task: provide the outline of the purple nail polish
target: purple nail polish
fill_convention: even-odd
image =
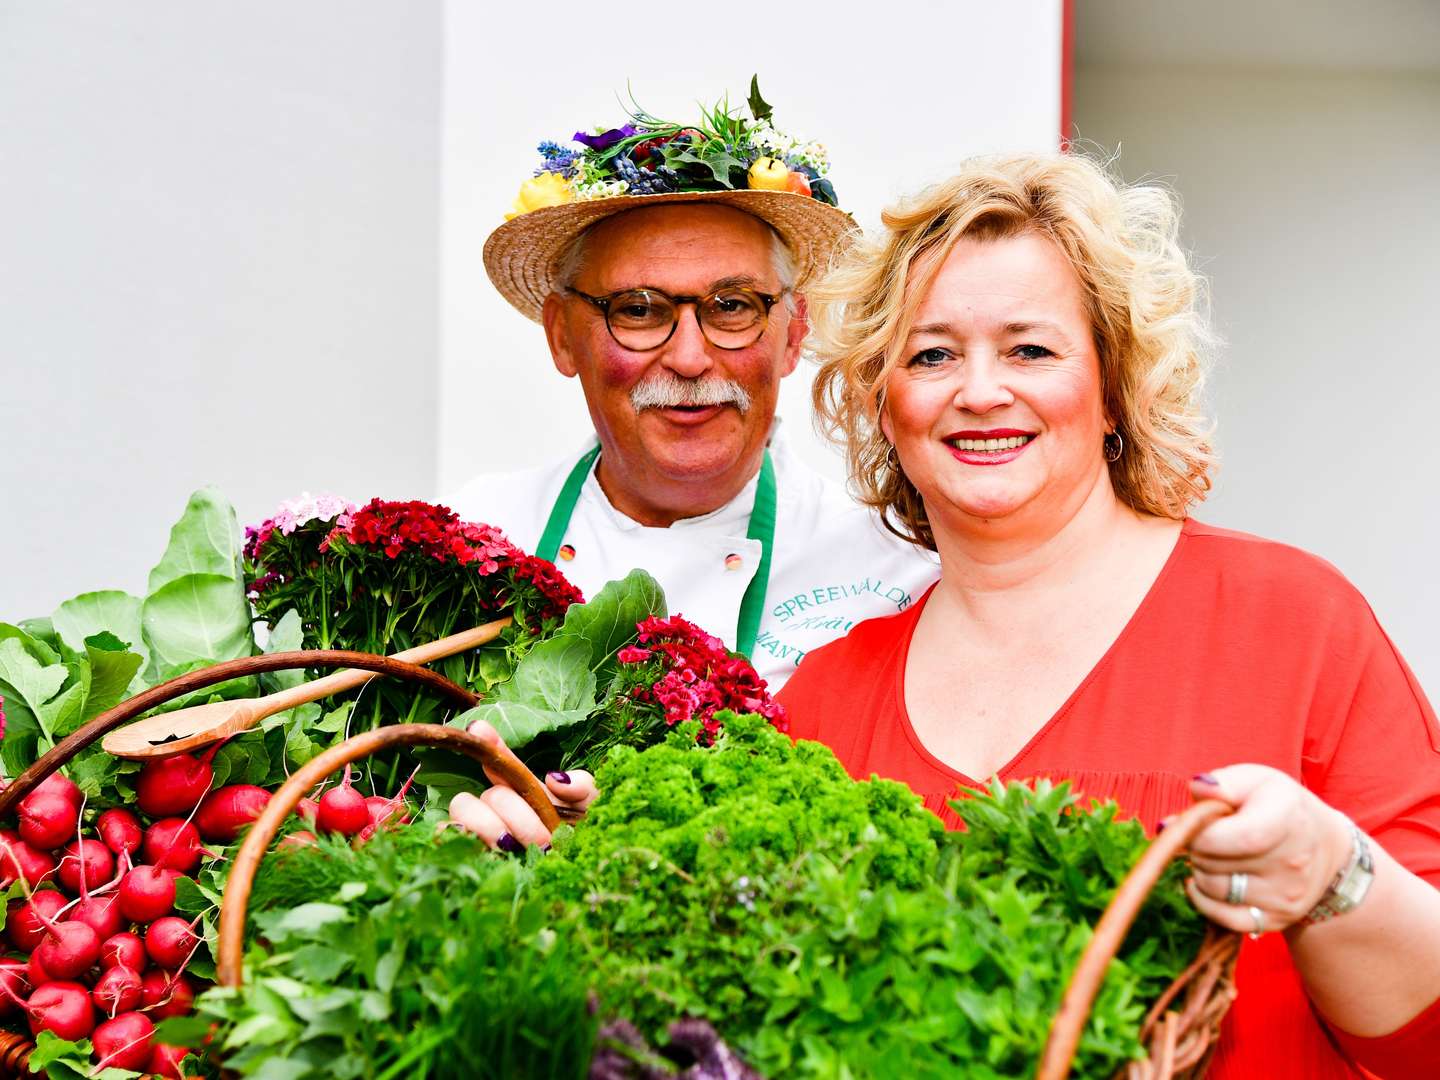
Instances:
[[[1164,831],[1168,824],[1168,820],[1160,820],[1156,827],[1156,835]]]
[[[1210,773],[1200,773],[1192,777],[1193,780],[1206,785],[1218,787],[1218,781]]]
[[[499,838],[497,842],[498,849],[512,854],[519,854],[523,853],[524,849],[523,845],[514,838],[509,832],[505,832]]]
[[[560,771],[554,771],[549,773],[549,777],[562,784],[569,784],[571,781],[568,772]]]

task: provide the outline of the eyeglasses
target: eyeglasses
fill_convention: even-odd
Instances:
[[[723,287],[703,296],[671,296],[659,290],[647,288],[624,290],[603,296],[593,296],[572,288],[565,290],[597,308],[603,314],[611,337],[626,349],[642,352],[658,349],[670,340],[678,323],[680,305],[693,304],[698,325],[707,341],[718,348],[729,350],[743,349],[755,343],[765,332],[770,310],[783,294],[767,294],[743,287]]]

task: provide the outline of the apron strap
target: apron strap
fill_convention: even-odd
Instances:
[[[597,445],[581,457],[567,477],[547,520],[535,553],[538,557],[554,563],[586,478],[599,455],[601,447]]]
[[[760,563],[742,599],[737,628],[737,651],[752,658],[764,610],[774,544],[777,500],[775,474],[770,452],[766,448],[758,478],[755,498],[746,538],[760,541],[762,546]]]

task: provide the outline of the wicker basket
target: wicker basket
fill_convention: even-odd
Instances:
[[[274,794],[238,849],[222,900],[218,934],[217,979],[222,985],[239,986],[243,978],[244,929],[249,896],[261,860],[284,820],[297,808],[300,799],[324,777],[379,750],[402,745],[450,749],[471,757],[508,781],[552,830],[561,822],[538,779],[507,749],[452,727],[409,723],[386,727],[351,737],[307,762]],[[1148,1049],[1148,1060],[1131,1063],[1116,1080],[1193,1080],[1203,1075],[1225,1013],[1234,997],[1234,972],[1241,936],[1211,925],[1194,961],[1155,1003],[1142,1024],[1141,1039]],[[1067,1076],[1094,999],[1108,967],[1148,895],[1166,867],[1206,825],[1231,809],[1214,800],[1198,803],[1186,810],[1152,843],[1127,876],[1102,917],[1064,995],[1036,1073],[1037,1080],[1062,1080]],[[69,736],[22,773],[0,796],[0,819],[10,812],[25,794],[91,742],[143,713],[185,693],[242,676],[285,669],[342,666],[370,670],[426,685],[459,707],[469,708],[478,697],[426,668],[370,654],[329,650],[280,653],[228,662],[179,677],[115,706]],[[0,1078],[32,1076],[25,1066],[34,1043],[25,1036],[0,1031]]]

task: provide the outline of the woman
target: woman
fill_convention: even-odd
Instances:
[[[844,437],[858,490],[898,533],[941,555],[942,580],[908,612],[858,625],[847,638],[811,653],[782,693],[794,736],[826,742],[855,777],[876,773],[908,783],[949,823],[948,798],[989,778],[1068,777],[1086,797],[1113,798],[1153,829],[1195,798],[1218,797],[1236,808],[1193,843],[1192,902],[1213,921],[1250,935],[1238,966],[1238,991],[1210,1077],[1320,1077],[1440,1075],[1440,736],[1434,713],[1359,594],[1327,563],[1292,548],[1194,522],[1187,509],[1205,495],[1213,462],[1199,400],[1207,335],[1196,309],[1198,286],[1175,242],[1177,215],[1163,190],[1120,187],[1080,156],[982,160],[885,215],[883,233],[854,248],[812,299],[822,364],[814,393],[820,413]]]
[[[948,799],[989,777],[1070,779],[1086,797],[1113,798],[1152,829],[1198,797],[1222,798],[1236,809],[1195,840],[1190,894],[1199,911],[1225,926],[1260,936],[1243,947],[1232,1006],[1210,1078],[1395,1076],[1440,1076],[1440,729],[1420,690],[1358,593],[1323,561],[1282,545],[1202,525],[1186,515],[1208,488],[1212,459],[1199,403],[1206,336],[1196,309],[1198,286],[1175,242],[1176,214],[1163,191],[1119,188],[1082,157],[982,161],[885,216],[885,233],[854,249],[813,299],[822,365],[815,392],[821,413],[844,435],[856,485],[899,533],[941,555],[942,580],[906,613],[858,625],[846,638],[809,654],[782,693],[794,736],[828,743],[853,775],[902,779],[952,825]],[[492,843],[512,848],[549,837],[509,789],[491,788],[479,799],[461,795],[451,811]],[[577,775],[548,778],[557,802],[593,798],[593,780]]]

